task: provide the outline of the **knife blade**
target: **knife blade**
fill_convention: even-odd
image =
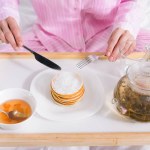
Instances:
[[[36,60],[42,64],[53,69],[60,70],[61,70],[61,67],[52,61],[43,56],[39,54],[27,47],[28,46],[23,45],[24,48],[33,54]]]

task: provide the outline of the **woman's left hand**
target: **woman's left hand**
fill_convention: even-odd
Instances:
[[[131,53],[135,48],[136,44],[134,37],[130,33],[128,30],[125,30],[121,28],[118,28],[114,30],[111,35],[108,41],[108,46],[106,51],[106,55],[107,55],[109,60],[112,61],[114,61],[118,59],[122,54],[126,56],[127,55]]]

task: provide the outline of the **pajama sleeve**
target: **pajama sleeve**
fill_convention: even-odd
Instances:
[[[19,17],[18,6],[18,2],[19,4],[18,0],[0,0],[0,20],[6,19],[6,18],[10,16],[14,18],[15,18],[19,25]]]
[[[117,15],[114,22],[113,28],[115,29],[119,27],[123,28],[123,29],[127,30],[136,38],[137,35],[141,26],[142,21],[144,16],[144,11],[142,9],[142,4],[141,6],[142,0],[121,0],[120,4],[118,8]]]

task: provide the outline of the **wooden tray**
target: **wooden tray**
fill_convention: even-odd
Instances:
[[[92,54],[93,55],[97,55],[102,56],[99,58],[106,59],[108,58],[105,56],[104,57],[104,53],[96,52],[86,52],[82,53],[74,52],[63,52],[59,53],[51,52],[41,52],[39,53],[46,57],[54,59],[68,59],[66,58],[71,59],[83,58],[85,57]],[[26,52],[2,52],[4,53],[0,53],[0,58],[31,58],[34,56],[30,53]],[[135,53],[131,53],[129,57],[130,58],[137,58],[141,57],[146,53],[142,52],[133,52]]]
[[[93,133],[89,132],[90,133],[36,133],[27,133],[23,134],[13,133],[1,133],[0,136],[0,146],[29,146],[105,146],[109,146],[130,145],[146,145],[150,144],[150,132],[97,132]],[[72,59],[81,58],[85,57],[90,54],[95,54],[103,56],[100,58],[108,59],[101,53],[50,53],[44,52],[40,54],[42,54],[47,57],[49,58],[58,59]],[[32,54],[26,53],[0,53],[0,58],[6,59],[27,58],[31,58],[32,60]],[[136,58],[144,54],[142,53],[135,53],[131,56]]]

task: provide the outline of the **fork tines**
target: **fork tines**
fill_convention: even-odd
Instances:
[[[92,59],[90,57],[86,57],[86,58],[79,62],[76,66],[80,69],[81,69],[88,64],[92,62]]]

